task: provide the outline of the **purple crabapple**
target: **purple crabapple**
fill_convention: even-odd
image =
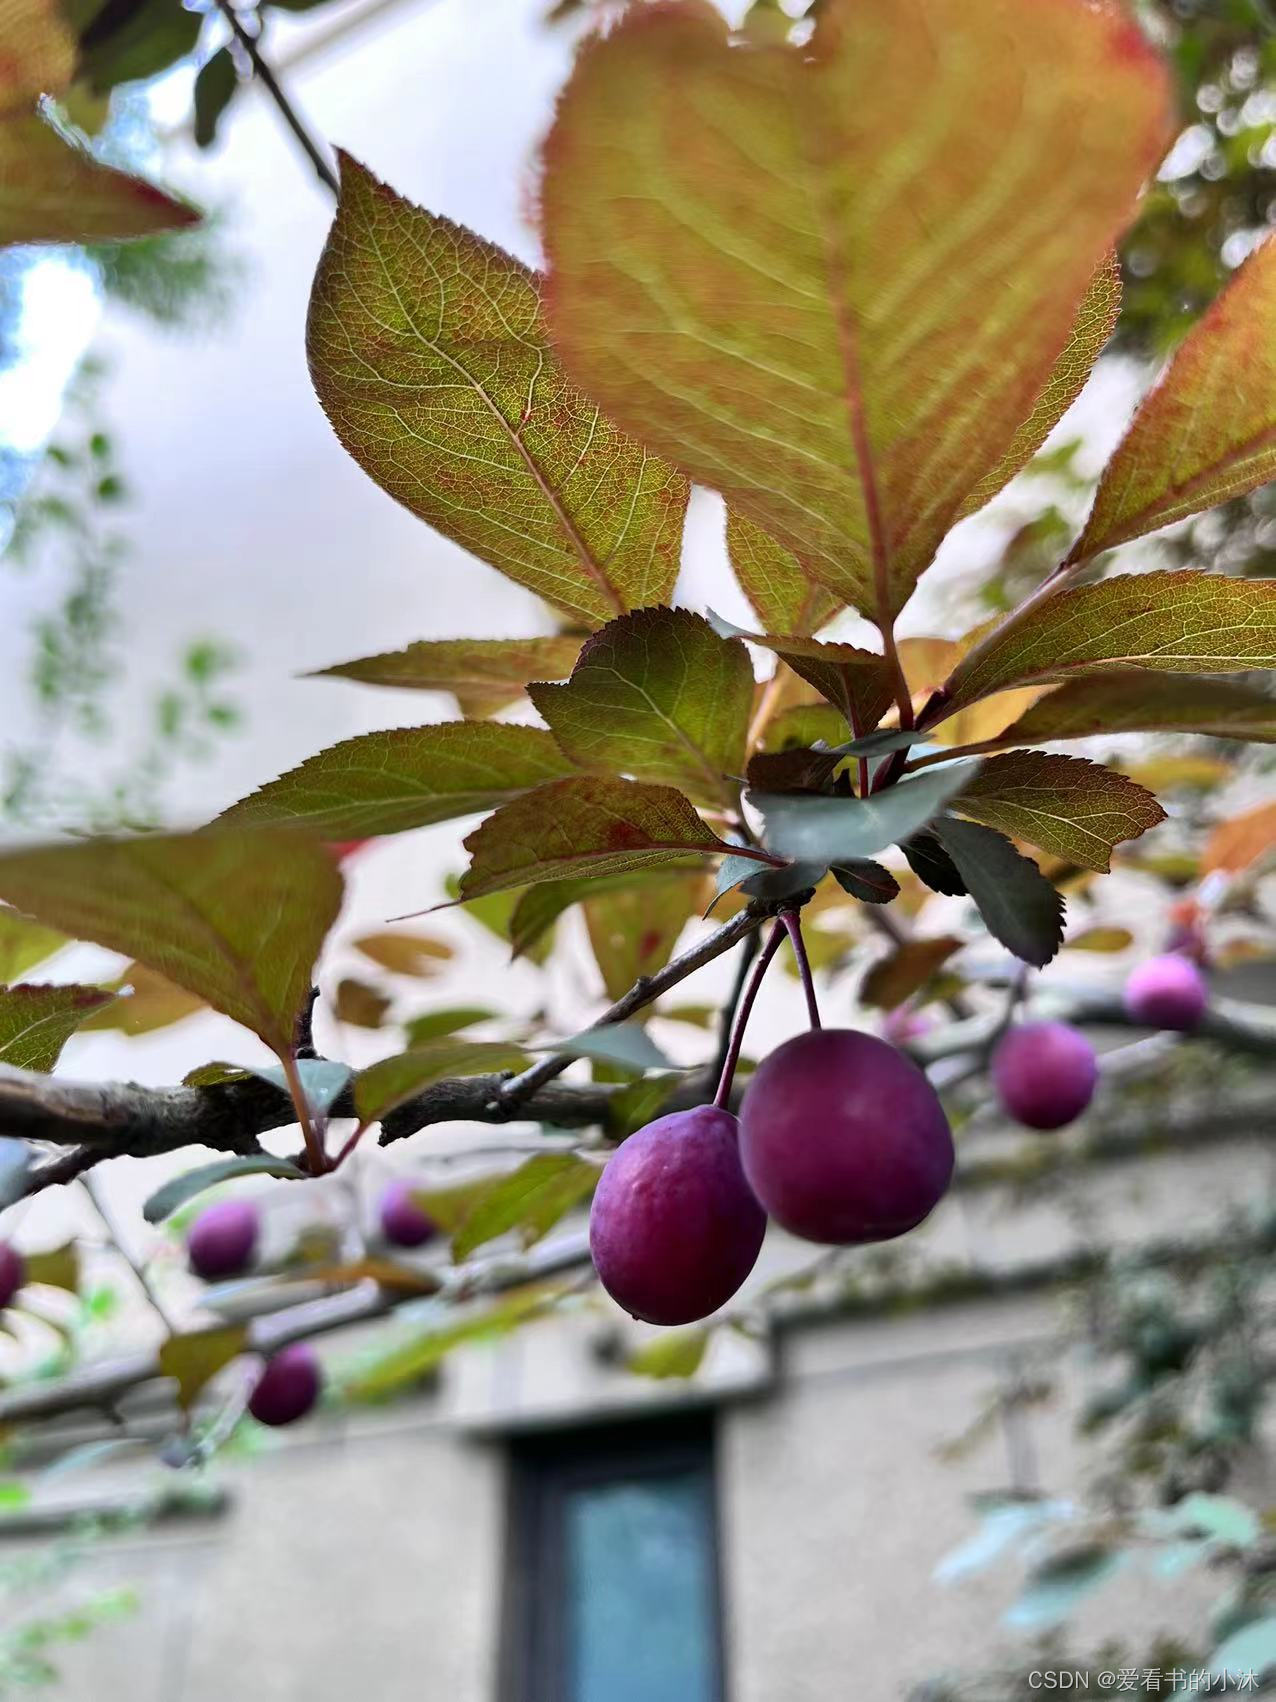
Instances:
[[[954,1153],[949,1123],[935,1091],[919,1067],[884,1041],[859,1031],[816,1029],[783,1043],[759,1065],[744,1095],[740,1120],[740,1151],[746,1178],[765,1210],[791,1233],[820,1244],[845,1245],[887,1240],[916,1227],[943,1197],[951,1181]]]
[[[1190,1031],[1200,1023],[1208,1004],[1208,990],[1199,969],[1186,957],[1178,953],[1169,953],[1146,960],[1132,971],[1124,988],[1124,1006],[1129,1017],[1136,1023],[1167,1030]]]
[[[404,1248],[412,1248],[422,1245],[438,1233],[438,1226],[414,1200],[410,1183],[402,1179],[389,1183],[380,1199],[379,1216],[382,1233],[387,1241]]]
[[[322,1384],[322,1374],[318,1359],[308,1343],[298,1342],[284,1348],[268,1360],[249,1400],[248,1410],[259,1423],[274,1427],[287,1425],[306,1415],[316,1403]]]
[[[205,1209],[195,1220],[188,1235],[187,1250],[191,1269],[207,1282],[239,1275],[249,1266],[255,1251],[259,1232],[259,1215],[256,1206],[248,1200],[233,1199],[219,1202]]]
[[[1009,1115],[1032,1129],[1055,1130],[1074,1120],[1090,1104],[1099,1075],[1096,1053],[1089,1040],[1075,1027],[1059,1021],[1042,1021],[1013,1028],[1004,1034],[992,1052],[991,1077],[1000,1102]]]
[[[26,1281],[26,1267],[24,1258],[13,1246],[6,1242],[0,1242],[0,1309],[7,1308]]]
[[[607,1164],[593,1197],[589,1229],[591,1251],[599,1278],[611,1297],[634,1317],[658,1325],[686,1324],[710,1315],[734,1295],[756,1263],[765,1232],[767,1217],[746,1184],[740,1161],[737,1119],[727,1110],[707,1105],[662,1116],[628,1137]]]

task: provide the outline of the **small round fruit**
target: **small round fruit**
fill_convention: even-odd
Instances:
[[[386,1240],[398,1246],[410,1248],[422,1245],[437,1233],[437,1225],[413,1199],[411,1185],[406,1181],[400,1180],[391,1183],[382,1194],[379,1210],[380,1224]]]
[[[1208,1002],[1208,990],[1199,969],[1186,957],[1177,953],[1170,953],[1146,960],[1131,973],[1124,989],[1124,1006],[1132,1021],[1161,1029],[1189,1031],[1197,1026],[1204,1015]]]
[[[212,1281],[238,1275],[247,1268],[255,1252],[259,1230],[259,1218],[256,1206],[245,1200],[226,1200],[208,1207],[194,1222],[188,1236],[187,1249],[191,1269],[204,1280]]]
[[[249,1411],[258,1422],[270,1426],[281,1426],[294,1422],[307,1414],[316,1403],[322,1384],[322,1372],[316,1355],[306,1343],[296,1343],[285,1348],[269,1359],[248,1403]]]
[[[634,1317],[659,1325],[686,1324],[712,1314],[736,1293],[756,1262],[766,1229],[766,1216],[746,1184],[740,1161],[737,1120],[730,1112],[708,1105],[663,1116],[631,1135],[609,1161],[595,1191],[590,1214],[590,1246],[598,1276],[608,1293]]]
[[[991,1067],[994,1085],[1003,1108],[1018,1121],[1037,1130],[1055,1130],[1074,1120],[1091,1103],[1098,1076],[1098,1062],[1093,1046],[1079,1030],[1063,1022],[1030,1023],[1007,1031],[994,1050]]]
[[[20,1253],[8,1243],[0,1241],[0,1309],[7,1308],[26,1281],[26,1270],[25,1261]]]
[[[746,1178],[765,1210],[790,1232],[819,1244],[848,1245],[889,1239],[911,1230],[925,1218],[948,1190],[955,1156],[948,1121],[934,1089],[918,1066],[880,1039],[861,1032],[823,1029],[805,1033],[781,1045],[762,1062],[750,1081],[742,1104],[740,1150]]]

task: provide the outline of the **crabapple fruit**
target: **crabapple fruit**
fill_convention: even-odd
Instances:
[[[282,1349],[268,1360],[249,1400],[248,1409],[257,1422],[270,1426],[287,1425],[306,1415],[316,1403],[322,1383],[322,1372],[314,1351],[303,1341]]]
[[[26,1280],[26,1270],[25,1261],[20,1253],[7,1242],[0,1242],[0,1309],[7,1308]]]
[[[1135,1022],[1162,1029],[1188,1031],[1196,1027],[1205,1013],[1208,1001],[1207,986],[1197,966],[1180,953],[1168,953],[1147,960],[1132,971],[1124,988],[1124,1003],[1127,1014]]]
[[[256,1206],[246,1200],[225,1200],[210,1206],[197,1217],[188,1235],[187,1250],[191,1269],[204,1280],[213,1281],[239,1274],[247,1268],[255,1252],[259,1230],[259,1216]]]
[[[1055,1130],[1074,1120],[1091,1103],[1098,1076],[1097,1058],[1092,1044],[1078,1029],[1063,1022],[1043,1021],[1012,1028],[1001,1038],[992,1055],[991,1074],[1000,1103],[1010,1116],[1033,1129]]]
[[[381,1197],[379,1215],[382,1232],[386,1240],[398,1246],[410,1248],[422,1245],[437,1233],[437,1225],[413,1198],[411,1186],[406,1180],[398,1180],[388,1185]]]
[[[590,1246],[598,1276],[607,1292],[633,1316],[656,1325],[686,1324],[710,1315],[734,1295],[756,1263],[766,1228],[766,1215],[748,1188],[740,1162],[737,1120],[729,1111],[706,1105],[661,1117],[631,1135],[608,1162],[595,1192],[590,1215]]]
[[[951,1180],[955,1156],[948,1121],[936,1093],[919,1067],[884,1041],[857,1031],[816,1029],[783,1043],[760,1064],[745,1093],[740,1115],[740,1152],[746,1178],[765,1210],[790,1232],[817,1243],[844,1245],[891,1239],[919,1225],[943,1196]]]

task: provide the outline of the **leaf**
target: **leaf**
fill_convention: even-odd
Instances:
[[[749,802],[762,814],[765,823],[764,842],[768,849],[797,860],[826,864],[868,857],[907,838],[932,819],[951,797],[972,782],[974,765],[958,762],[937,766],[866,798],[766,794],[749,796]]]
[[[964,943],[955,936],[942,936],[931,939],[915,939],[900,945],[886,957],[873,965],[865,976],[860,989],[860,1002],[875,1008],[893,1010],[919,990],[931,977]]]
[[[162,1221],[199,1194],[222,1183],[247,1176],[262,1175],[293,1180],[304,1179],[305,1174],[298,1166],[286,1159],[265,1155],[233,1157],[202,1165],[171,1179],[148,1197],[142,1207],[143,1216],[148,1223],[156,1224]]]
[[[499,1013],[482,1007],[458,1007],[422,1013],[403,1024],[410,1048],[417,1048],[429,1041],[446,1037],[480,1023],[496,1019]]]
[[[73,1294],[78,1293],[80,1282],[80,1269],[79,1250],[74,1240],[55,1248],[37,1253],[27,1253],[24,1258],[27,1282],[58,1288]]]
[[[1250,1674],[1256,1674],[1260,1679],[1276,1665],[1276,1616],[1271,1615],[1250,1621],[1232,1633],[1218,1645],[1211,1658],[1209,1670],[1212,1675],[1228,1675],[1236,1679],[1247,1680]]]
[[[311,1114],[318,1117],[326,1116],[350,1083],[354,1072],[348,1064],[339,1061],[317,1058],[300,1058],[295,1065]],[[285,1074],[281,1066],[250,1066],[252,1073],[287,1095],[290,1091]]]
[[[242,1067],[221,1061],[212,1061],[188,1071],[183,1078],[183,1085],[195,1087],[209,1087],[247,1080],[252,1073]]]
[[[532,684],[527,692],[566,755],[577,764],[609,772],[621,771],[639,780],[675,785],[701,804],[731,807],[737,794],[728,777],[743,773],[755,678],[746,649],[737,639],[720,637],[704,618],[686,609],[643,608],[609,623],[585,643],[567,684]]]
[[[117,1031],[132,1037],[150,1033],[170,1026],[204,1009],[204,1001],[140,963],[133,962],[109,989],[119,995],[89,1017],[83,1026],[88,1031]]]
[[[500,891],[467,902],[460,898],[460,877],[450,873],[445,880],[445,889],[452,900],[465,905],[465,914],[494,936],[508,943],[512,940],[512,927],[516,911],[526,890],[518,888]],[[527,956],[538,965],[544,962],[553,946],[553,926],[543,937],[524,948]]]
[[[526,1065],[526,1055],[518,1048],[506,1042],[461,1041],[449,1037],[425,1043],[372,1065],[359,1072],[354,1084],[354,1104],[362,1125],[376,1122],[435,1082],[451,1077],[464,1077],[515,1070]]]
[[[750,789],[759,792],[823,792],[842,761],[842,755],[837,751],[818,750],[807,747],[793,747],[774,752],[758,751],[751,756],[746,767],[746,780]]]
[[[0,1064],[47,1073],[52,1071],[67,1040],[93,1012],[112,1002],[114,995],[99,988],[71,985],[39,985],[21,984],[0,990]]]
[[[972,492],[1001,465],[1071,337],[1079,305],[1168,140],[1168,80],[1130,21],[1103,8],[1023,5],[1016,0],[859,0],[821,7],[811,41],[800,48],[731,46],[726,26],[706,5],[640,7],[582,48],[548,140],[542,198],[551,324],[566,367],[614,417],[794,552],[810,575],[883,626],[898,611]],[[914,111],[920,66],[925,65],[926,115],[904,126],[899,114]]]
[[[780,751],[792,746],[808,746],[821,741],[829,746],[839,746],[850,738],[851,730],[845,718],[826,703],[795,705],[778,713],[764,730],[761,747],[764,751]]]
[[[445,942],[428,936],[406,932],[384,931],[366,935],[354,941],[355,948],[371,961],[394,973],[410,977],[425,977],[436,973],[440,962],[453,958],[453,948]]]
[[[318,396],[342,444],[379,485],[447,537],[546,600],[594,626],[627,609],[668,601],[677,574],[688,483],[647,450],[624,436],[566,381],[545,333],[536,276],[513,257],[456,224],[410,205],[345,154],[340,154],[341,191],[337,215],[316,275],[306,332],[310,371]]]
[[[1041,752],[1021,751],[990,759],[954,802],[953,808],[963,816],[1080,866],[1106,873],[1114,845],[1137,837],[1165,819],[1165,812],[1150,793],[1129,778],[1085,759]]]
[[[703,910],[708,891],[704,872],[663,878],[657,875],[621,890],[584,898],[583,911],[591,945],[608,999],[620,999],[639,979],[654,974],[667,964],[688,921]]]
[[[735,630],[747,642],[769,649],[839,711],[847,725],[864,730],[874,728],[893,700],[893,687],[890,673],[882,656],[857,646],[790,635],[781,637]]]
[[[1069,559],[1076,562],[1250,491],[1276,477],[1276,245],[1269,240],[1257,246],[1181,344],[1162,379],[1144,401],[1101,477],[1090,518]]]
[[[381,1029],[393,1000],[368,983],[354,977],[343,977],[338,983],[332,1002],[333,1011],[338,1021],[348,1025],[373,1030]]]
[[[553,1307],[562,1286],[539,1285],[518,1290],[492,1306],[441,1327],[412,1333],[379,1355],[341,1388],[347,1399],[377,1400],[386,1398],[430,1375],[452,1349],[470,1342],[497,1338]]]
[[[676,882],[684,868],[682,861],[603,878],[585,877],[559,881],[545,881],[528,886],[521,892],[513,909],[508,934],[514,957],[530,955],[536,946],[544,942],[548,931],[567,909],[588,899],[642,892],[667,881]],[[703,862],[698,858],[685,861],[686,873],[703,873]]]
[[[1000,690],[1136,666],[1169,673],[1231,672],[1276,667],[1276,580],[1232,579],[1193,570],[1117,576],[1095,584],[1062,591],[1009,619],[967,654],[950,675],[946,714]]]
[[[572,773],[573,767],[547,732],[533,727],[461,721],[377,732],[348,739],[322,751],[232,806],[220,819],[233,825],[256,824],[301,828],[328,839],[356,838],[396,833],[487,810],[545,782]]]
[[[220,120],[238,89],[238,74],[229,46],[222,46],[201,67],[195,79],[193,94],[193,133],[196,144],[200,149],[208,149],[215,141]]]
[[[1040,699],[997,738],[997,743],[1008,747],[1066,739],[1145,731],[1193,733],[1258,742],[1276,742],[1276,700],[1267,694],[1232,681],[1199,677],[1185,679],[1143,669],[1128,669],[1069,681]]]
[[[472,861],[460,883],[461,898],[468,899],[505,888],[584,875],[609,876],[676,860],[691,853],[716,854],[727,849],[681,794],[672,788],[598,776],[585,776],[553,782],[496,811],[463,841]],[[753,853],[755,861],[766,862],[765,854]]]
[[[528,682],[566,678],[580,650],[580,638],[562,635],[526,639],[492,640],[471,639],[419,641],[400,651],[366,657],[317,671],[312,677],[339,677],[374,685],[406,689],[451,692],[465,715],[480,719],[523,697]]]
[[[711,912],[721,897],[737,886],[746,897],[772,901],[794,897],[815,887],[827,872],[828,864],[822,861],[797,860],[775,868],[765,868],[759,873],[756,861],[741,852],[724,858],[717,872],[714,897],[709,907]]]
[[[1260,805],[1219,824],[1211,833],[1201,853],[1200,872],[1202,876],[1216,872],[1237,874],[1269,855],[1276,846],[1276,802]]]
[[[75,78],[93,92],[103,95],[122,83],[152,78],[194,51],[203,21],[198,13],[190,13],[166,0],[134,0],[128,7],[100,6],[81,33]]]
[[[706,1328],[689,1330],[663,1331],[653,1340],[632,1352],[625,1361],[626,1369],[632,1373],[660,1380],[674,1378],[686,1379],[695,1375],[703,1361],[711,1334]]]
[[[1005,1623],[1017,1629],[1043,1632],[1061,1624],[1074,1612],[1082,1600],[1120,1568],[1123,1557],[1096,1544],[1071,1549],[1050,1557],[1036,1566],[1030,1574],[1027,1585],[1005,1616]]]
[[[730,561],[735,575],[765,630],[806,636],[818,630],[841,607],[838,598],[807,575],[795,556],[744,515],[728,509],[726,520],[726,538]]]
[[[1065,948],[1104,954],[1116,953],[1127,949],[1133,942],[1133,934],[1127,928],[1110,926],[1093,926],[1063,941]]]
[[[617,1088],[608,1101],[606,1116],[606,1132],[613,1140],[622,1140],[658,1116],[673,1095],[685,1082],[684,1072],[675,1070],[662,1073],[653,1073],[633,1078]]]
[[[899,883],[889,871],[874,861],[861,859],[832,865],[830,871],[842,889],[861,902],[876,904],[890,903],[900,892]]]
[[[901,843],[901,849],[913,873],[936,893],[949,896],[964,896],[967,892],[966,886],[952,859],[931,830],[913,836]]]
[[[0,854],[0,894],[9,902],[69,935],[135,957],[255,1033],[277,1053],[288,1049],[309,995],[313,963],[341,904],[342,877],[323,847],[294,836],[242,830],[153,836],[127,840],[89,840]]]
[[[525,1247],[538,1240],[571,1209],[592,1194],[602,1171],[596,1166],[570,1153],[535,1154],[510,1174],[499,1179],[477,1200],[453,1238],[453,1259],[461,1263],[481,1245],[516,1228]]]
[[[584,1030],[543,1049],[556,1054],[587,1058],[633,1071],[671,1070],[671,1061],[651,1039],[644,1028],[636,1022],[618,1022]]]
[[[158,1355],[160,1375],[176,1380],[178,1402],[184,1411],[190,1411],[199,1393],[222,1368],[248,1349],[247,1325],[237,1323],[171,1336],[162,1344]]]
[[[1262,1527],[1258,1515],[1247,1505],[1231,1497],[1195,1491],[1186,1496],[1167,1511],[1165,1521],[1172,1528],[1188,1534],[1200,1534],[1229,1547],[1250,1548],[1257,1544],[1262,1534]]]
[[[1017,958],[1041,968],[1056,955],[1063,937],[1064,901],[1031,860],[1020,855],[1000,833],[946,816],[934,826],[937,839],[951,858],[991,934]]]
[[[0,983],[9,984],[20,979],[30,970],[48,960],[69,943],[63,934],[33,921],[6,907],[0,906]]]

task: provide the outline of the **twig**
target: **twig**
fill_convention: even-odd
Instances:
[[[167,1310],[159,1297],[144,1268],[129,1250],[109,1208],[99,1192],[94,1178],[85,1175],[81,1179],[84,1190],[103,1225],[113,1249],[128,1266],[147,1302],[169,1335],[176,1333],[176,1328]]]
[[[289,128],[307,156],[317,176],[334,197],[339,196],[339,180],[318,144],[312,137],[282,88],[269,64],[262,55],[256,38],[246,27],[231,0],[216,0],[218,9],[226,19],[235,38],[249,59],[255,76],[267,91]]]

